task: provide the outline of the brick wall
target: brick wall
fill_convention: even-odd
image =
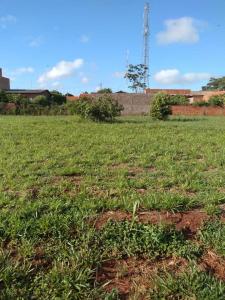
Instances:
[[[225,109],[220,107],[200,107],[188,105],[184,106],[172,106],[172,114],[175,115],[196,116],[225,116]]]

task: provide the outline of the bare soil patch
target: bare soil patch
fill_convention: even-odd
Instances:
[[[205,271],[212,274],[219,279],[225,281],[225,259],[219,256],[215,253],[211,251],[206,252],[201,259],[200,268]]]
[[[153,224],[158,225],[156,224],[175,225],[176,230],[182,231],[189,237],[191,237],[196,234],[196,233],[202,226],[210,217],[204,212],[198,209],[192,211],[175,213],[162,211],[163,212],[157,211],[138,212],[136,215],[137,221],[146,224]],[[95,221],[95,229],[101,229],[107,222],[111,220],[119,222],[124,221],[130,221],[132,218],[132,214],[127,212],[119,211],[110,211],[100,214]]]
[[[119,163],[121,164],[113,164],[113,165],[109,167],[109,169],[116,170],[127,170],[128,174],[127,173],[127,177],[131,179],[137,176],[146,172],[156,172],[156,168],[151,166],[145,168],[143,167],[134,167],[127,165],[129,164],[123,163]]]
[[[185,259],[181,258],[172,257],[155,260],[146,260],[138,258],[132,257],[127,259],[115,260],[110,260],[106,262],[97,270],[96,277],[96,281],[103,286],[103,287],[107,292],[111,292],[114,289],[118,290],[121,299],[129,299],[129,296],[134,295],[139,297],[138,299],[143,299],[144,296],[147,290],[153,283],[154,277],[160,272],[169,272],[173,274],[178,274],[184,271],[188,263]]]

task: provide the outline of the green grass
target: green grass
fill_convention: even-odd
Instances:
[[[156,209],[161,210],[180,211],[201,207],[212,214],[217,215],[217,205],[225,202],[225,118],[179,118],[163,122],[154,122],[148,117],[121,118],[117,123],[109,124],[91,123],[72,116],[58,117],[0,117],[0,243],[0,299],[119,299],[117,293],[106,294],[99,284],[95,283],[95,271],[106,259],[136,256],[151,259],[161,256],[179,255],[195,264],[205,249],[211,248],[224,257],[224,224],[216,220],[207,224],[198,235],[199,245],[186,240],[184,235],[169,227],[138,224],[135,219],[131,222],[109,223],[98,232],[90,221],[103,211],[119,209],[132,212],[135,205],[144,210]],[[154,290],[149,290],[149,297],[155,295],[153,299],[222,299],[225,289],[225,284],[207,274],[197,271],[191,271],[181,278],[163,277],[159,279]],[[183,279],[183,286],[179,285]]]

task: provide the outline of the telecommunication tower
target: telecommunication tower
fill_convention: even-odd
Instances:
[[[144,78],[144,82],[147,88],[149,87],[149,39],[150,33],[149,20],[149,16],[150,8],[149,3],[146,3],[144,7],[144,39],[143,56],[143,63],[146,68],[146,70]]]

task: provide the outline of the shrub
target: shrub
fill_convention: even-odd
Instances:
[[[47,97],[43,95],[38,95],[40,96],[36,96],[33,100],[32,102],[37,105],[45,107],[43,106],[49,106],[51,104],[51,100]]]
[[[175,96],[170,96],[170,100],[169,100],[171,105],[184,105],[189,104],[189,102],[188,98],[182,95],[173,95]]]
[[[121,111],[123,110],[123,106],[118,103],[118,102],[113,100],[112,97],[106,94],[97,99],[97,101],[94,101],[91,106],[89,110],[89,118],[95,121],[113,121],[115,118],[116,117],[121,115]]]
[[[65,103],[66,101],[66,96],[65,96],[61,93],[57,91],[51,91],[51,104],[56,105],[61,105]]]
[[[74,103],[70,108],[71,111],[71,108],[74,112],[74,113],[79,115],[84,118],[90,119],[94,121],[113,121],[116,117],[120,115],[123,108],[118,102],[113,100],[111,96],[110,96],[106,94],[96,99],[86,96],[84,96],[79,100]]]
[[[9,101],[9,99],[6,93],[4,92],[6,91],[0,90],[0,102],[3,103],[8,103]]]
[[[166,94],[162,93],[156,93],[158,94],[154,95],[151,107],[150,114],[152,117],[152,118],[160,120],[166,120],[171,113],[170,102],[170,96]]]
[[[209,103],[205,101],[201,100],[203,101],[198,101],[193,103],[192,105],[195,106],[199,106],[200,107],[205,106],[209,106]]]
[[[88,96],[81,96],[78,100],[67,104],[69,112],[72,114],[76,114],[79,115],[84,118],[88,118],[88,115],[91,104],[93,102],[93,98]]]
[[[211,97],[210,96],[209,102],[208,100],[209,105],[214,106],[218,106],[223,107],[225,102],[225,96],[223,95],[215,95]]]

